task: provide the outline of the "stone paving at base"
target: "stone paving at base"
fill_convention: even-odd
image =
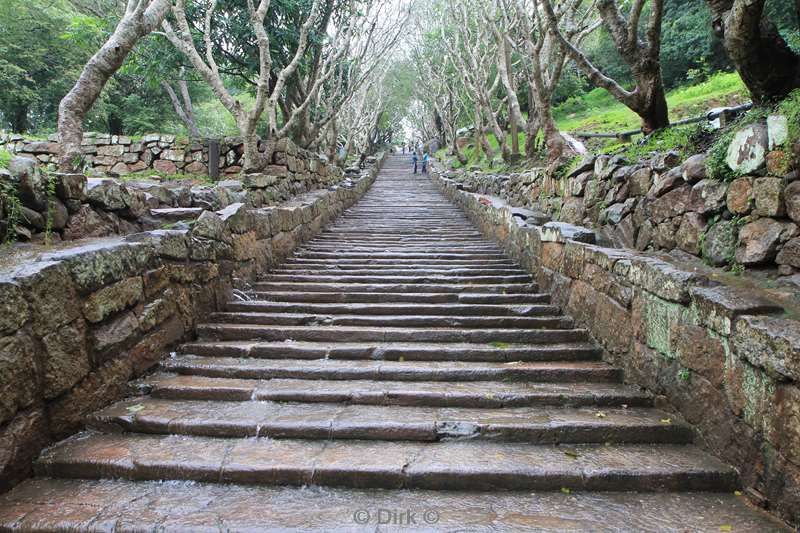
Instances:
[[[161,364],[159,371],[134,385],[143,393],[90,415],[86,430],[46,450],[36,464],[37,476],[0,498],[0,530],[33,531],[782,531],[784,526],[739,497],[736,471],[693,445],[693,430],[672,415],[654,408],[652,396],[624,382],[620,371],[604,363],[589,335],[553,305],[531,277],[482,236],[434,188],[426,176],[409,174],[405,157],[391,157],[365,199],[253,287],[250,300],[234,302],[197,328],[198,339]]]

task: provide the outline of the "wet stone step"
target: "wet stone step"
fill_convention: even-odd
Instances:
[[[393,285],[407,286],[413,284],[429,284],[437,286],[452,284],[453,278],[446,275],[419,275],[415,274],[398,276],[380,275],[374,273],[370,276],[333,275],[321,274],[310,275],[294,274],[280,274],[270,273],[263,278],[266,283],[256,283],[255,288],[263,290],[268,285],[286,282],[295,282],[307,284],[360,284]],[[462,289],[481,284],[491,285],[516,284],[524,284],[530,288],[532,283],[531,276],[526,274],[518,274],[505,276],[497,275],[474,276],[460,280]]]
[[[268,325],[294,325],[353,326],[380,327],[399,327],[486,328],[490,327],[501,328],[525,328],[529,329],[546,328],[572,328],[575,322],[570,318],[561,316],[521,317],[487,316],[477,317],[431,316],[399,315],[392,316],[386,315],[373,316],[361,315],[330,315],[299,313],[220,312],[210,315],[211,321],[232,324]]]
[[[338,266],[320,265],[301,265],[285,265],[279,269],[272,270],[270,274],[279,275],[335,275],[358,276],[398,276],[423,275],[446,276],[450,279],[463,277],[520,275],[525,273],[517,269],[487,266],[478,268],[441,266],[407,267],[402,267],[386,265],[379,267],[366,268],[357,266],[342,265]]]
[[[218,356],[275,359],[321,359],[344,360],[406,361],[474,361],[497,362],[538,361],[579,361],[599,359],[600,353],[597,347],[590,342],[554,343],[535,345],[525,345],[497,343],[483,344],[450,343],[444,344],[429,344],[417,342],[397,343],[298,342],[232,341],[191,342],[182,346],[181,352],[203,356]]]
[[[544,328],[533,330],[501,329],[416,328],[388,328],[345,326],[268,326],[214,323],[197,325],[198,338],[204,340],[222,340],[308,341],[319,342],[420,342],[443,343],[461,342],[474,343],[505,343],[538,344],[589,341],[588,333],[582,329],[548,329]]]
[[[413,517],[416,531],[463,531],[466,522],[473,531],[511,532],[528,531],[614,532],[649,531],[721,531],[774,533],[791,531],[766,513],[748,506],[744,498],[728,493],[694,492],[690,493],[572,492],[449,492],[422,490],[365,490],[319,487],[282,487],[227,485],[181,482],[166,483],[105,480],[34,479],[25,482],[11,493],[0,496],[0,529],[40,532],[100,529],[107,531],[200,531],[205,523],[220,531],[241,531],[327,533],[351,533],[355,531],[375,531],[392,518],[389,510],[400,510],[405,524]]]
[[[294,290],[290,292],[286,291],[254,292],[251,296],[254,300],[284,302],[335,303],[441,303],[488,304],[498,305],[505,304],[523,305],[528,304],[544,304],[550,302],[550,295],[540,293],[504,294],[475,293],[470,287],[470,292],[451,292],[447,293],[437,292],[424,293],[414,292],[389,292],[385,293],[367,292],[323,292]]]
[[[456,283],[415,283],[411,282],[402,284],[396,283],[361,283],[354,281],[350,283],[332,282],[328,283],[302,282],[272,282],[266,281],[255,284],[256,293],[292,291],[321,292],[331,292],[343,294],[355,293],[459,293],[501,295],[506,295],[536,293],[539,287],[534,283],[519,282],[511,284],[471,283],[466,282]]]
[[[200,376],[157,374],[145,380],[145,390],[150,390],[154,397],[178,400],[238,401],[263,400],[287,402],[336,403],[367,405],[393,405],[439,407],[478,407],[495,408],[552,405],[566,407],[652,406],[652,398],[635,388],[616,383],[608,383],[608,379],[595,383],[580,383],[488,382],[398,381],[278,379],[265,380],[218,378]]]
[[[54,477],[154,480],[164,479],[242,484],[277,485],[312,485],[360,488],[460,490],[528,490],[663,491],[733,491],[736,486],[736,476],[732,469],[690,445],[539,445],[466,440],[421,443],[402,441],[252,439],[222,439],[202,437],[131,434],[80,434],[46,450],[35,466],[39,475]]]
[[[161,368],[169,372],[201,376],[246,379],[292,378],[297,379],[418,381],[531,381],[542,382],[619,381],[622,373],[616,368],[599,361],[577,361],[486,363],[447,361],[384,361],[321,359],[317,360],[285,359],[274,361],[263,359],[185,355],[173,357],[161,363]]]
[[[309,439],[341,439],[425,441],[431,442],[447,439],[473,439],[544,444],[573,443],[657,443],[686,444],[692,442],[692,433],[687,426],[677,423],[664,423],[670,416],[660,410],[641,408],[615,409],[537,408],[486,409],[378,406],[356,405],[278,403],[265,401],[246,402],[169,401],[149,398],[132,398],[102,410],[89,418],[89,427],[102,431],[122,431],[152,434],[172,434],[226,438],[257,437]]]
[[[388,305],[367,303],[361,304],[342,304],[248,301],[235,301],[227,304],[226,309],[231,312],[292,313],[311,313],[357,315],[367,314],[374,317],[378,315],[411,315],[419,317],[428,316],[450,316],[465,317],[469,316],[486,317],[524,317],[553,316],[559,314],[558,306],[540,304],[528,305],[494,305],[486,304],[482,305],[456,304],[412,304],[396,303]]]

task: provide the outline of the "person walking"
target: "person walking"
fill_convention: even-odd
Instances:
[[[418,164],[418,156],[416,151],[412,152],[413,172],[415,174],[417,174]]]
[[[429,153],[426,151],[423,156],[422,161],[422,168],[421,170],[422,174],[427,174],[427,170],[429,161]]]

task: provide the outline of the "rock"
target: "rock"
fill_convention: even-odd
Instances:
[[[65,229],[70,217],[67,207],[59,200],[53,197],[50,202],[49,215],[51,222],[51,229],[59,231]]]
[[[707,156],[704,154],[699,154],[689,157],[682,166],[682,177],[686,182],[693,183],[706,179],[706,162]]]
[[[775,317],[761,316],[741,316],[734,324],[733,334],[731,338],[735,353],[740,357],[745,358],[755,365],[766,369],[772,376],[785,377],[795,381],[800,380],[800,323],[794,320]]]
[[[574,178],[581,174],[594,169],[595,162],[596,158],[594,155],[586,154],[581,157],[575,168],[567,177],[569,179]]]
[[[781,177],[787,174],[791,171],[792,163],[791,155],[785,151],[779,150],[769,151],[766,157],[766,164],[767,174],[774,176],[779,176]]]
[[[86,300],[83,306],[83,314],[89,322],[95,323],[100,322],[112,314],[119,312],[141,301],[144,294],[144,289],[141,277],[132,277],[120,281],[92,293]]]
[[[178,163],[184,162],[185,156],[185,151],[181,150],[164,150],[161,154],[161,159]]]
[[[739,231],[739,246],[736,251],[736,261],[744,265],[757,265],[772,261],[776,257],[778,245],[793,235],[797,228],[793,223],[782,223],[770,218],[763,218],[747,224]]]
[[[646,166],[642,166],[632,172],[629,178],[629,191],[631,196],[642,196],[646,195],[652,186],[653,176],[652,169]]]
[[[700,255],[700,248],[701,238],[705,230],[707,225],[704,217],[697,213],[690,212],[683,215],[682,221],[675,238],[678,247],[688,253],[695,255]]]
[[[651,203],[649,207],[649,212],[653,222],[659,223],[673,217],[681,215],[689,210],[691,201],[692,189],[690,185],[686,184],[661,196]],[[681,179],[679,175],[678,179]]]
[[[570,240],[591,244],[595,243],[595,232],[586,228],[561,222],[548,222],[541,227],[540,234],[540,238],[541,242],[555,242],[564,243]]]
[[[44,347],[43,366],[43,394],[47,400],[54,398],[70,389],[90,372],[90,363],[85,340],[84,324],[82,320],[77,320],[61,328],[57,331],[43,337],[42,342]]]
[[[17,411],[26,407],[32,403],[37,395],[38,381],[35,362],[36,360],[34,342],[30,337],[18,332],[15,336],[0,337],[0,379],[0,425],[11,418]]]
[[[206,165],[201,162],[194,161],[188,165],[184,170],[187,174],[198,175],[207,175],[208,173]]]
[[[795,222],[800,223],[800,180],[791,183],[784,189],[785,209],[787,216]]]
[[[129,189],[116,180],[91,178],[87,184],[88,189],[87,196],[89,203],[107,211],[114,211],[126,209],[131,203],[130,193]]]
[[[675,218],[656,225],[653,230],[652,239],[653,244],[656,249],[660,249],[671,250],[675,248],[677,244],[676,239],[677,228],[676,223],[680,222],[681,218]]]
[[[56,195],[63,201],[76,200],[81,201],[85,200],[87,188],[87,179],[85,175],[73,173],[59,173],[55,174],[56,186]]]
[[[780,265],[787,265],[796,268],[800,268],[800,238],[793,238],[786,243],[776,257],[776,263]]]
[[[771,115],[767,117],[768,140],[768,148],[772,150],[784,144],[788,138],[788,118],[784,115]]]
[[[171,161],[159,159],[154,161],[152,165],[155,170],[163,173],[172,175],[177,173],[177,166]]]
[[[130,173],[130,170],[127,164],[123,162],[118,162],[110,169],[109,174],[120,176]]]
[[[690,299],[689,289],[694,286],[702,286],[707,282],[706,278],[696,273],[681,270],[664,261],[653,258],[637,256],[632,259],[627,278],[634,284],[645,289],[659,297],[673,302],[688,303]]]
[[[569,197],[564,202],[562,206],[559,218],[562,221],[573,224],[580,224],[583,220],[586,213],[583,198],[577,197]]]
[[[727,188],[726,184],[722,182],[710,179],[705,179],[696,183],[692,188],[690,196],[688,210],[702,214],[712,213],[721,209],[725,204]]]
[[[779,217],[785,215],[784,194],[784,183],[781,178],[771,177],[765,177],[756,179],[753,186],[753,194],[755,202],[755,213],[762,216],[769,217]]]
[[[677,166],[680,162],[680,154],[674,151],[669,151],[667,152],[658,154],[652,161],[652,168],[657,171],[663,171],[671,169]]]
[[[715,266],[721,266],[727,264],[733,260],[735,255],[738,238],[738,228],[734,222],[728,221],[720,221],[713,225],[706,233],[702,245],[702,255],[708,262]]]
[[[248,189],[258,189],[267,188],[277,183],[278,179],[275,175],[262,174],[246,174],[242,182],[243,186]]]
[[[64,234],[65,239],[79,239],[93,237],[102,237],[114,234],[118,231],[118,225],[113,215],[107,214],[101,214],[92,209],[89,205],[83,204],[78,211],[69,218]]]
[[[657,174],[653,184],[647,193],[648,197],[653,199],[658,198],[676,188],[684,183],[681,170],[679,168],[675,168],[663,173]]]
[[[39,170],[36,160],[25,157],[12,157],[8,165],[8,169],[16,181],[17,191],[17,195],[23,204],[37,211],[45,210],[47,197],[47,185],[45,179]]]
[[[235,203],[217,212],[220,218],[231,233],[245,233],[253,229],[253,220],[250,214],[250,210],[242,203]]]
[[[218,241],[225,241],[225,231],[224,224],[219,215],[211,211],[204,211],[197,219],[192,229],[191,233],[192,237],[198,237]]]
[[[613,205],[602,212],[600,217],[601,221],[606,220],[613,224],[619,224],[621,220],[631,213],[635,207],[637,202],[636,198],[629,198],[623,203],[618,203]]]
[[[749,214],[754,204],[753,191],[753,179],[749,177],[741,177],[736,179],[729,184],[726,199],[726,204],[729,211],[735,215],[744,215]]]
[[[28,319],[29,315],[27,302],[19,285],[9,280],[4,280],[0,279],[0,336],[16,332]]]
[[[730,169],[743,174],[747,174],[752,173],[764,167],[766,162],[766,155],[768,148],[768,132],[765,124],[752,124],[738,131],[731,142],[727,151],[726,162]]]
[[[24,224],[39,231],[44,231],[46,227],[46,222],[43,215],[25,206],[19,206],[19,220]]]

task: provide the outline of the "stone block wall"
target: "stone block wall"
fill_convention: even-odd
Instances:
[[[266,167],[262,173],[239,179],[229,179],[210,184],[203,184],[186,180],[160,181],[159,177],[138,180],[89,177],[79,174],[62,174],[46,171],[32,156],[30,144],[23,143],[22,154],[12,159],[8,169],[0,169],[0,238],[8,234],[8,222],[11,218],[14,226],[11,232],[18,240],[39,242],[47,238],[54,241],[127,234],[194,219],[205,209],[221,209],[233,203],[243,203],[253,207],[274,205],[302,193],[346,182],[348,178],[359,175],[359,169],[350,169],[345,173],[338,167],[327,163],[316,155],[299,149],[289,140],[284,139],[273,147],[273,164]],[[14,190],[19,204],[15,206],[1,191]],[[124,140],[111,139],[115,142],[128,142]],[[129,146],[118,144],[105,146]]]
[[[692,156],[682,163],[677,153],[670,152],[658,154],[647,160],[632,162],[618,156],[586,156],[566,177],[559,179],[548,177],[543,169],[506,175],[468,171],[448,171],[445,176],[461,183],[465,190],[500,196],[515,206],[533,209],[552,219],[593,228],[604,245],[641,250],[679,250],[698,257],[715,266],[773,267],[786,276],[800,272],[800,173],[800,143],[792,151],[779,146],[768,152],[768,136],[764,132],[761,141],[765,144],[758,152],[758,162],[748,156],[737,171],[744,174],[730,181],[713,180],[707,174],[705,153]]]
[[[542,221],[535,212],[510,206],[502,200],[464,191],[461,183],[443,177],[434,169],[431,177],[448,198],[461,207],[483,233],[500,244],[511,256],[533,274],[543,289],[552,292],[554,301],[582,325],[604,349],[604,359],[624,369],[627,381],[640,385],[655,394],[663,406],[674,411],[698,429],[698,442],[738,469],[749,496],[794,524],[800,524],[800,322],[784,317],[782,309],[756,294],[713,283],[698,273],[684,271],[660,259],[632,250],[613,249],[596,245],[594,231],[564,223]]]
[[[101,175],[123,175],[131,173],[152,170],[168,174],[208,175],[209,151],[209,141],[178,138],[174,135],[153,133],[138,137],[121,136],[88,132],[83,137],[82,148],[89,173]],[[54,166],[57,162],[60,149],[57,135],[52,135],[46,140],[26,139],[23,135],[0,133],[0,147],[14,154],[30,158],[45,166]],[[309,160],[320,160],[316,154],[297,147],[283,139],[276,143],[269,143],[276,153],[273,157],[274,163],[288,168],[289,172],[303,173],[311,170]],[[219,168],[220,174],[235,175],[241,172],[244,148],[242,138],[226,137],[220,140],[220,157]]]
[[[0,475],[0,492],[29,475],[32,461],[45,446],[80,429],[87,414],[127,395],[129,381],[149,370],[181,342],[191,339],[196,324],[230,300],[232,288],[245,289],[259,274],[280,263],[299,244],[315,235],[336,216],[359,199],[373,182],[383,157],[350,184],[313,191],[275,207],[253,208],[238,202],[218,211],[204,210],[190,229],[152,231],[104,239],[20,259],[0,270]]]

